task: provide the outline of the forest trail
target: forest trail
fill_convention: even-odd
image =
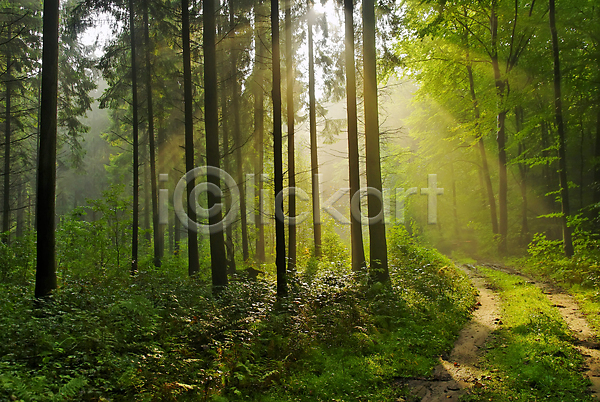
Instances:
[[[485,379],[477,364],[479,357],[479,349],[484,346],[488,337],[495,329],[499,321],[499,296],[486,285],[485,278],[472,269],[462,266],[462,270],[467,274],[479,292],[477,308],[470,323],[461,331],[453,349],[449,355],[440,357],[440,363],[434,370],[432,379],[414,379],[407,382],[408,387],[412,390],[411,394],[419,401],[426,402],[449,401],[458,401],[460,396],[470,387],[483,387]]]
[[[478,274],[476,268],[471,266],[461,266],[479,292],[480,296],[472,319],[466,327],[461,331],[452,351],[448,356],[441,356],[439,365],[434,368],[432,379],[414,379],[406,382],[415,401],[427,402],[450,401],[457,401],[469,388],[485,386],[486,377],[478,365],[480,355],[479,350],[483,348],[488,337],[500,322],[500,300],[498,294],[487,285],[485,277]],[[574,298],[557,287],[544,283],[535,281],[512,269],[494,264],[481,264],[487,267],[520,277],[541,289],[558,310],[576,339],[575,345],[585,359],[585,375],[591,382],[589,389],[593,396],[600,399],[600,342],[590,327]]]
[[[600,342],[588,323],[578,304],[574,298],[563,290],[557,287],[547,283],[535,281],[528,277],[510,268],[494,264],[482,264],[487,267],[520,277],[539,288],[549,299],[558,310],[576,339],[575,345],[585,359],[585,376],[589,378],[591,385],[589,389],[592,394],[596,399],[600,399]]]

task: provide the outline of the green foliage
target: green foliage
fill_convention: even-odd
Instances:
[[[562,248],[562,241],[548,239],[546,235],[541,233],[535,234],[527,249],[528,257],[521,260],[520,262],[525,272],[545,276],[570,286],[575,284],[590,288],[597,288],[600,283],[600,245],[597,235],[586,229],[589,225],[588,220],[579,215],[570,219],[570,225],[573,229],[573,241],[576,254],[570,258],[565,257]]]
[[[111,277],[115,254],[106,254],[107,268],[95,265],[101,243],[94,243],[94,230],[101,230],[102,236],[110,236],[110,215],[108,211],[97,228],[75,216],[63,223],[65,244],[60,255],[65,281],[48,302],[35,302],[28,297],[29,288],[2,284],[3,313],[0,320],[0,398],[28,401],[57,400],[71,401],[234,400],[278,401],[284,400],[328,401],[342,398],[349,401],[394,399],[405,393],[395,385],[394,378],[428,375],[439,354],[451,348],[456,334],[469,315],[474,299],[474,291],[446,258],[421,246],[405,232],[397,228],[391,238],[391,285],[376,284],[368,288],[366,279],[351,274],[347,265],[331,264],[335,258],[343,258],[346,251],[335,234],[324,235],[324,256],[309,283],[299,274],[289,298],[276,300],[274,282],[235,279],[216,299],[212,294],[208,277],[187,278],[184,256],[166,257],[161,269],[141,264],[139,274],[133,279]],[[106,212],[110,205],[118,207],[119,191],[94,204]]]
[[[69,216],[62,219],[57,230],[57,265],[64,282],[70,278],[76,279],[91,275],[95,278],[115,277],[121,278],[128,273],[127,269],[130,246],[131,200],[123,197],[124,185],[116,184],[103,193],[103,198],[98,200],[87,200],[98,219],[90,222],[85,220],[86,214],[82,208],[76,208]]]

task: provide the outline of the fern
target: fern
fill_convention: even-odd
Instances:
[[[58,393],[53,396],[52,401],[55,402],[59,402],[68,400],[72,399],[77,396],[80,391],[87,385],[87,380],[81,377],[73,378],[59,389]]]

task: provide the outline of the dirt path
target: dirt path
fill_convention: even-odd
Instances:
[[[592,384],[589,389],[592,394],[595,398],[600,399],[600,344],[597,338],[587,322],[576,301],[572,296],[566,293],[560,288],[545,283],[533,281],[526,276],[512,269],[493,264],[484,264],[485,266],[511,274],[519,276],[540,288],[558,310],[577,340],[576,346],[584,357],[586,364],[586,369],[585,374],[590,380]]]
[[[479,349],[483,347],[490,333],[494,331],[499,320],[498,315],[499,300],[497,294],[487,287],[484,279],[473,270],[466,267],[462,267],[480,293],[477,308],[470,323],[461,331],[452,351],[449,356],[441,356],[439,365],[434,369],[433,379],[414,379],[406,382],[412,394],[413,400],[425,402],[448,401],[458,401],[460,396],[470,387],[482,387],[485,381],[482,377],[482,373],[477,364],[480,356]]]

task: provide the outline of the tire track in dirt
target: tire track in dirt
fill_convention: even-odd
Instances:
[[[467,274],[479,292],[477,307],[470,322],[461,331],[450,354],[440,357],[440,364],[434,368],[432,379],[415,379],[405,380],[404,384],[411,390],[411,397],[415,400],[425,402],[452,401],[458,401],[460,396],[470,387],[483,387],[483,373],[478,366],[480,355],[479,350],[483,348],[488,337],[496,328],[499,321],[498,315],[499,311],[499,296],[487,286],[484,278],[468,267],[460,267]]]
[[[536,281],[510,268],[494,264],[481,264],[481,265],[513,275],[519,276],[530,283],[538,287],[549,299],[554,306],[558,310],[572,332],[577,341],[575,345],[585,359],[585,375],[591,382],[589,389],[593,397],[600,400],[600,344],[598,339],[594,332],[589,325],[576,300],[570,295],[563,290],[550,284]]]

